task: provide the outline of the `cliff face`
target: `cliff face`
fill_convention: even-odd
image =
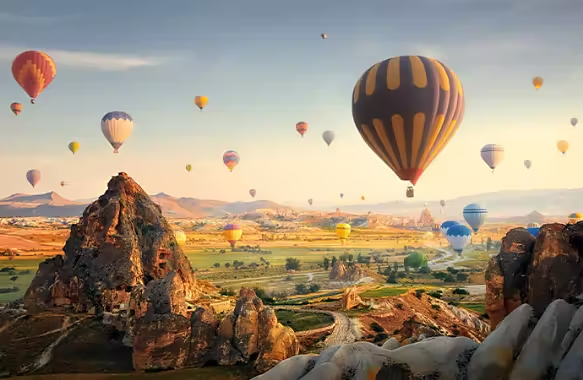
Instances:
[[[333,281],[350,282],[356,282],[362,278],[366,277],[367,271],[363,268],[358,265],[353,263],[347,264],[340,260],[335,263],[329,274],[329,279]]]
[[[29,310],[70,304],[76,311],[109,311],[122,305],[127,305],[131,291],[137,285],[147,286],[151,281],[163,279],[168,273],[173,272],[178,276],[186,299],[195,301],[199,295],[191,265],[176,242],[173,232],[160,210],[139,185],[125,173],[120,173],[109,181],[107,190],[99,199],[88,206],[79,222],[71,227],[71,234],[63,249],[64,257],[58,256],[41,264],[36,276],[24,297],[25,305]]]
[[[503,239],[500,253],[491,259],[486,271],[486,307],[493,329],[507,315],[523,303],[529,303],[533,308],[536,316],[540,316],[548,305],[554,300],[562,298],[569,300],[583,293],[583,262],[581,258],[583,254],[583,223],[565,225],[558,223],[542,225],[536,239],[523,228],[511,229]]]

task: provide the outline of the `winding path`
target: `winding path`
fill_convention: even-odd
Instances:
[[[333,329],[329,336],[326,339],[325,343],[327,347],[333,346],[341,344],[355,342],[357,339],[354,334],[355,329],[357,331],[360,327],[353,323],[349,317],[342,313],[333,311],[314,309],[301,309],[303,308],[288,306],[290,307],[274,307],[275,310],[286,310],[295,312],[318,313],[326,314],[330,315],[334,318]],[[296,335],[308,335],[328,329],[329,327],[318,329],[299,332]]]

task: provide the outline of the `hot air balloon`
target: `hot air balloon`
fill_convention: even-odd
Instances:
[[[500,145],[494,144],[486,144],[481,150],[481,156],[485,163],[494,171],[497,166],[503,161],[504,157],[504,147]]]
[[[206,96],[196,96],[194,100],[195,105],[202,111],[208,102],[208,97]]]
[[[326,33],[322,33],[321,36],[321,37],[323,40],[327,39],[327,34]]]
[[[572,118],[570,121],[572,126],[575,127],[577,125],[578,121],[578,119],[576,118]]]
[[[345,245],[348,238],[351,232],[351,226],[348,224],[344,223],[340,223],[336,225],[336,233],[342,245]]]
[[[65,181],[61,181],[60,183],[61,187],[64,187],[66,185]]]
[[[343,199],[344,195],[343,193],[340,193],[340,198]]]
[[[223,231],[224,238],[230,243],[232,250],[235,246],[235,243],[241,239],[242,235],[242,230],[240,225],[236,224],[228,224],[224,226]]]
[[[409,198],[413,198],[414,196],[414,188],[412,186],[408,186],[406,192],[406,197]]]
[[[225,165],[232,172],[234,168],[239,164],[240,158],[239,154],[235,151],[231,150],[227,151],[223,154],[223,161]]]
[[[533,223],[528,223],[527,226],[527,228],[538,228],[541,226],[537,223],[531,222]]]
[[[79,142],[73,141],[68,144],[68,149],[74,154],[79,150],[80,146]]]
[[[10,106],[10,110],[17,116],[20,114],[23,108],[22,104],[14,102]]]
[[[309,198],[311,199],[308,199],[308,202],[311,207],[313,203],[313,199]]]
[[[40,182],[41,178],[41,172],[38,170],[36,170],[32,169],[34,170],[29,170],[26,174],[26,178],[33,188]]]
[[[308,124],[305,122],[301,121],[297,123],[296,124],[296,129],[299,134],[303,137],[306,132],[308,128]]]
[[[540,89],[542,86],[544,81],[542,77],[541,77],[538,76],[533,78],[532,83],[536,90]]]
[[[424,208],[427,208],[428,207],[428,203],[424,203]]]
[[[463,215],[466,221],[470,226],[474,232],[478,232],[479,228],[485,223],[487,216],[487,209],[483,207],[478,204],[473,203],[466,206],[463,210]]]
[[[524,165],[527,169],[531,169],[530,168],[532,165],[532,161],[530,160],[524,160]]]
[[[336,213],[340,213],[340,209],[338,208],[336,208]]]
[[[559,140],[557,143],[557,147],[559,151],[563,154],[566,154],[569,148],[569,143],[565,140]]]
[[[374,65],[367,70],[356,83],[353,93],[352,113],[354,122],[363,139],[368,145],[398,176],[401,180],[408,181],[415,185],[423,172],[451,140],[462,121],[464,110],[464,96],[462,86],[455,73],[442,63],[433,59],[419,56],[402,56],[388,59]]]
[[[182,246],[186,244],[187,238],[185,233],[181,230],[176,229],[176,230],[172,231],[174,232],[175,239],[178,245]]]
[[[363,200],[365,200],[365,196],[361,196],[361,200],[365,201]]]
[[[185,167],[185,169],[189,172],[191,172],[192,169],[192,165],[191,164],[187,164]]]
[[[463,225],[458,224],[450,227],[446,233],[446,238],[450,244],[453,250],[461,254],[466,246],[471,240],[472,235],[471,230],[467,227]]]
[[[434,234],[433,233],[428,231],[424,233],[423,238],[425,240],[430,240],[434,238]]]
[[[249,193],[253,198],[255,198],[256,194],[256,189],[251,189],[250,188]]]
[[[568,215],[569,221],[569,222],[574,224],[580,222],[582,219],[583,221],[583,214],[581,213],[572,213]]]
[[[540,229],[540,227],[530,227],[526,228],[526,230],[535,237],[537,237],[539,233]]]
[[[104,115],[101,121],[101,128],[104,136],[114,149],[114,153],[117,154],[120,148],[127,138],[131,136],[133,129],[133,120],[129,114],[121,111],[113,111]]]
[[[441,224],[440,229],[441,234],[445,237],[447,237],[447,230],[451,227],[455,225],[459,225],[460,224],[456,221],[446,221]]]
[[[322,135],[323,140],[325,141],[329,147],[334,140],[335,138],[335,135],[333,131],[324,131]]]
[[[56,65],[52,58],[45,53],[37,51],[27,51],[18,55],[14,60],[12,64],[12,70],[13,76],[16,81],[31,98],[31,103],[34,104],[35,100],[38,96],[52,81],[56,74]]]
[[[446,201],[444,200],[440,200],[440,205],[441,207],[445,207],[446,203]]]

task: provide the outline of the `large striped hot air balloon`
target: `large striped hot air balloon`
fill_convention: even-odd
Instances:
[[[455,225],[457,225],[461,224],[456,221],[446,221],[442,223],[440,227],[440,231],[443,237],[447,237],[447,230],[451,227]]]
[[[453,250],[461,254],[466,246],[471,240],[472,233],[470,229],[463,225],[459,224],[450,227],[447,231],[446,238],[450,244]]]
[[[340,223],[336,225],[336,234],[342,245],[345,245],[348,238],[351,232],[351,228],[350,224],[344,223]]]
[[[29,170],[26,174],[26,178],[33,188],[40,182],[41,178],[41,173],[39,170],[33,169],[34,170]]]
[[[231,150],[227,151],[223,154],[223,161],[225,165],[232,172],[234,168],[239,164],[240,158],[239,154],[235,151]]]
[[[126,140],[126,139],[130,137],[133,131],[133,118],[128,114],[121,111],[113,111],[104,115],[101,121],[101,127],[103,135],[114,149],[114,153],[118,153],[119,149]]]
[[[538,223],[532,222],[527,224],[527,228],[538,228],[541,226]]]
[[[14,60],[12,64],[12,70],[13,76],[16,81],[28,95],[31,99],[31,103],[34,104],[35,100],[38,96],[52,81],[56,74],[56,65],[53,59],[45,53],[37,51],[27,51],[18,55]]]
[[[454,72],[444,64],[434,59],[418,56],[401,56],[387,59],[372,66],[363,74],[354,87],[352,101],[352,113],[354,122],[363,139],[368,145],[398,176],[401,180],[408,181],[415,185],[424,171],[452,139],[460,125],[464,114],[464,94],[462,85]]]
[[[236,242],[240,240],[242,236],[242,229],[240,225],[236,224],[228,224],[224,226],[223,231],[224,238],[230,243],[232,250],[235,246]]]
[[[500,145],[496,144],[486,144],[481,150],[481,156],[485,163],[494,171],[497,166],[503,161],[505,154],[504,147]]]
[[[583,220],[583,214],[581,213],[572,213],[568,215],[569,222],[574,224],[579,222]]]
[[[478,204],[473,203],[466,206],[463,210],[463,215],[466,221],[470,226],[474,232],[478,232],[479,228],[486,222],[488,212],[486,208],[481,206]]]

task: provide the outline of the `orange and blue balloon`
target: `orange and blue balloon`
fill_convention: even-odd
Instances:
[[[234,168],[238,165],[240,161],[240,157],[238,153],[236,151],[230,150],[226,151],[223,155],[223,161],[225,165],[232,172]]]
[[[12,70],[13,76],[16,81],[28,95],[31,99],[31,103],[34,104],[35,100],[40,94],[53,80],[56,74],[56,65],[53,59],[45,53],[37,51],[27,51],[18,55],[14,60],[12,64]]]

